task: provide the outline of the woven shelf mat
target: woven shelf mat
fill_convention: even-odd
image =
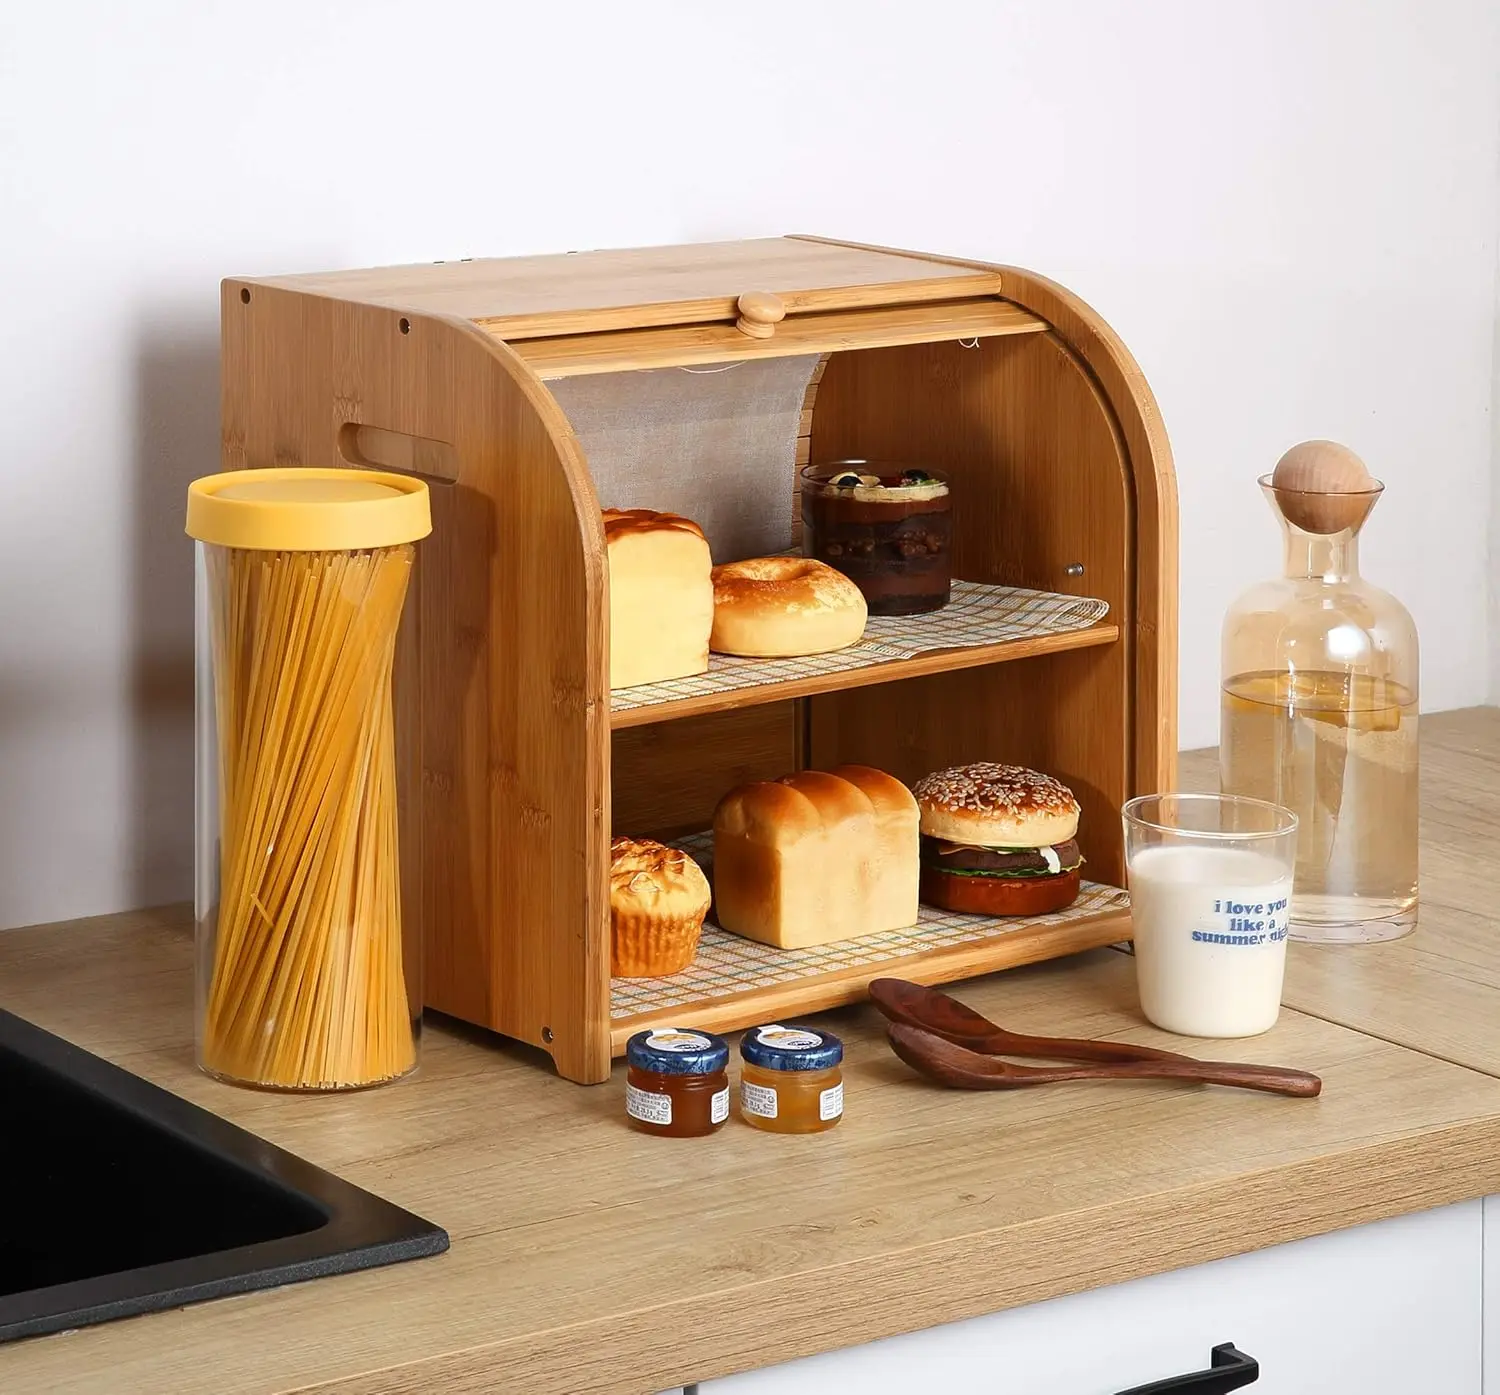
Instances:
[[[941,610],[923,615],[869,618],[864,637],[857,645],[820,655],[775,659],[711,655],[707,673],[617,690],[611,695],[611,709],[616,712],[869,667],[934,651],[982,646],[1088,629],[1108,615],[1108,603],[1097,599],[955,580],[950,603]]]
[[[954,913],[922,905],[915,926],[799,950],[782,950],[729,933],[711,921],[705,921],[696,962],[682,973],[658,979],[613,979],[611,986],[611,1017],[632,1017],[857,967],[871,966],[921,953],[1066,923],[1128,908],[1129,900],[1126,890],[1084,880],[1079,900],[1063,910],[1039,917],[1002,918]],[[712,834],[707,832],[675,841],[703,864],[710,862]]]

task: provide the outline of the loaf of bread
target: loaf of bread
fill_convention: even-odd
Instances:
[[[715,810],[713,875],[716,919],[724,929],[779,948],[801,948],[913,925],[918,917],[918,809],[913,795],[898,779],[870,767],[847,765],[828,772],[805,771],[774,781],[741,785],[726,795]]]
[[[603,514],[610,587],[610,687],[623,688],[706,672],[708,666],[709,638],[713,623],[714,602],[710,549],[699,526],[678,515],[647,510],[607,510]]]

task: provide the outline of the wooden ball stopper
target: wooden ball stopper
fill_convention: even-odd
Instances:
[[[786,316],[786,308],[780,297],[770,292],[754,291],[740,295],[736,303],[738,312],[737,329],[748,336],[759,339],[771,338],[775,331],[775,326]]]
[[[1309,440],[1292,447],[1280,459],[1270,480],[1280,509],[1289,522],[1307,532],[1327,535],[1360,525],[1369,512],[1380,487],[1355,452],[1338,443],[1324,440]]]

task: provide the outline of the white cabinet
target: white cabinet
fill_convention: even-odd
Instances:
[[[1483,1395],[1500,1395],[1500,1196],[1489,1196],[1483,1202],[1485,1244],[1483,1274],[1484,1296],[1484,1347],[1485,1353]]]
[[[1478,1200],[1314,1238],[1266,1250],[701,1384],[698,1395],[928,1395],[957,1390],[996,1395],[1105,1395],[1206,1368],[1212,1347],[1229,1341],[1260,1362],[1261,1378],[1245,1388],[1252,1395],[1482,1395],[1484,1208]],[[1490,1202],[1492,1222],[1500,1223],[1499,1200]],[[1500,1375],[1483,1394],[1500,1395]],[[1499,1252],[1489,1257],[1500,1285]],[[1500,1311],[1492,1329],[1500,1339]]]

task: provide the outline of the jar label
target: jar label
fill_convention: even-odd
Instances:
[[[841,1082],[840,1084],[821,1091],[819,1099],[819,1115],[821,1122],[840,1118],[843,1112],[843,1086]]]
[[[722,1123],[728,1118],[730,1110],[730,1091],[727,1085],[712,1096],[711,1103],[710,1119],[712,1124],[717,1125]]]
[[[678,1053],[695,1053],[710,1050],[713,1044],[709,1038],[696,1032],[672,1028],[654,1030],[648,1034],[645,1045],[656,1050]]]
[[[778,1024],[771,1024],[757,1030],[757,1040],[767,1046],[789,1050],[806,1050],[823,1045],[823,1037],[817,1033],[785,1027]]]
[[[644,1090],[632,1084],[627,1084],[626,1095],[627,1114],[634,1119],[655,1125],[666,1126],[672,1123],[672,1101],[670,1095]]]
[[[741,1080],[741,1097],[742,1109],[745,1113],[768,1119],[775,1119],[778,1114],[778,1093],[776,1089]]]

